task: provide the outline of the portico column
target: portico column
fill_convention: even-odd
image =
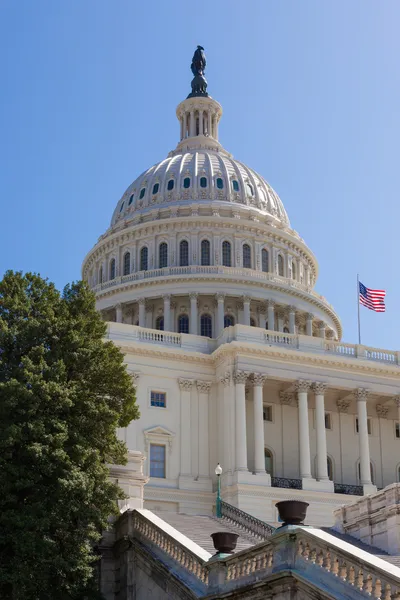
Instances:
[[[208,425],[209,413],[209,394],[211,386],[211,382],[203,381],[197,381],[197,385],[199,404],[199,477],[208,478],[210,474],[209,471],[209,429]]]
[[[268,322],[268,329],[272,331],[275,331],[275,301],[273,300],[268,300],[267,302]]]
[[[122,323],[122,305],[123,304],[119,303],[115,306],[116,316],[116,322],[118,323]]]
[[[267,377],[263,374],[253,373],[254,421],[254,469],[256,473],[265,473],[265,452],[264,431],[263,408],[263,386]]]
[[[289,306],[288,310],[289,322],[289,333],[294,334],[295,332],[295,321],[296,307],[294,306]]]
[[[310,446],[309,439],[308,403],[308,391],[310,387],[310,381],[299,380],[296,384],[296,390],[298,394],[298,408],[299,430],[300,478],[311,478]]]
[[[198,335],[198,292],[192,292],[189,294],[190,300],[190,315],[189,328],[190,334]]]
[[[320,337],[325,339],[325,335],[326,325],[325,323],[321,321],[319,324],[319,330],[318,328],[319,333],[319,337]]]
[[[312,336],[313,334],[313,323],[314,315],[310,313],[307,313],[306,318],[306,335],[308,336]]]
[[[181,454],[180,452],[181,459],[180,474],[183,476],[191,476],[191,392],[193,381],[188,379],[179,379],[181,407],[180,414],[180,419],[181,425],[180,429],[181,439]]]
[[[246,414],[245,391],[245,384],[248,374],[243,371],[237,371],[234,373],[235,391],[235,462],[235,471],[248,471],[247,460],[247,450],[246,427]]]
[[[171,318],[170,309],[170,305],[171,295],[166,293],[163,297],[164,303],[164,331],[171,331],[171,323],[170,316]]]
[[[245,295],[244,297],[243,295],[243,315],[244,325],[250,326],[250,303],[251,299],[250,297]]]
[[[368,433],[367,410],[367,401],[368,391],[364,389],[360,388],[354,391],[354,395],[357,401],[358,426],[359,442],[360,466],[360,481],[361,485],[366,485],[371,484],[370,459],[369,440]]]
[[[318,382],[314,384],[316,410],[315,415],[316,438],[317,452],[317,469],[316,478],[319,480],[329,480],[327,465],[327,444],[326,439],[325,416],[324,395],[326,388],[326,384]]]
[[[139,326],[141,327],[145,327],[145,298],[139,298],[138,302],[139,306]]]
[[[219,293],[217,295],[216,293],[217,307],[217,330],[216,337],[218,337],[222,332],[224,328],[224,304],[225,294]]]

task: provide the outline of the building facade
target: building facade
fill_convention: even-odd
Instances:
[[[175,151],[136,178],[116,205],[110,226],[84,259],[82,273],[96,294],[97,307],[108,324],[108,337],[121,347],[136,386],[141,417],[119,433],[131,450],[145,453],[145,474],[150,478],[144,492],[144,508],[194,514],[210,514],[215,502],[216,464],[222,464],[222,496],[230,503],[270,523],[277,523],[276,501],[288,498],[301,498],[310,502],[309,518],[312,525],[333,523],[333,510],[350,501],[352,496],[367,494],[400,479],[400,353],[342,342],[341,320],[326,299],[314,290],[319,270],[315,256],[291,225],[280,197],[260,175],[231,156],[219,142],[218,125],[223,111],[219,103],[202,90],[178,104],[179,140]]]

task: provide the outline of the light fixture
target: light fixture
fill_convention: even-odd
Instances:
[[[216,468],[215,469],[215,474],[219,477],[222,473],[222,468],[220,464],[221,463],[218,463]]]

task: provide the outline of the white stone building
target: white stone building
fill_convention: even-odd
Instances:
[[[314,289],[318,274],[317,260],[290,222],[281,200],[264,178],[231,156],[219,142],[218,125],[223,111],[219,103],[208,95],[187,98],[177,106],[180,137],[176,150],[134,180],[117,204],[109,227],[83,261],[83,276],[96,292],[97,306],[108,323],[108,336],[125,351],[127,364],[136,384],[141,417],[120,433],[130,449],[145,454],[145,475],[150,477],[144,491],[144,507],[149,510],[211,515],[215,501],[215,465],[222,465],[222,497],[230,503],[270,523],[277,524],[276,502],[290,497],[309,501],[308,522],[316,526],[333,524],[333,510],[363,494],[400,480],[400,353],[341,342],[342,324],[330,303]]]

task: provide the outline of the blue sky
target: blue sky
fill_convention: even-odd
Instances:
[[[315,253],[321,269],[316,289],[332,303],[342,319],[345,341],[357,341],[356,272],[367,286],[387,288],[387,312],[381,316],[361,307],[363,343],[385,348],[398,348],[400,283],[397,270],[399,221],[400,56],[400,3],[396,0],[301,0],[205,0],[199,2],[152,0],[0,0],[0,193],[1,215],[0,244],[0,275],[7,269],[37,271],[60,286],[79,277],[83,257],[107,227],[117,200],[141,171],[165,157],[178,141],[179,128],[174,109],[190,90],[190,61],[197,43],[205,47],[208,61],[207,76],[210,94],[224,106],[219,139],[232,154],[262,174],[279,194],[294,226]]]

